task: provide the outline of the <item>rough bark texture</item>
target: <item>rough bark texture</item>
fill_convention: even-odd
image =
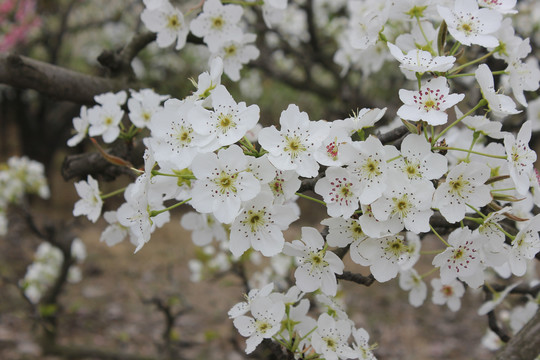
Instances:
[[[0,54],[0,83],[5,84],[22,89],[33,89],[47,96],[57,99],[71,101],[82,104],[92,104],[95,95],[111,91],[117,91],[122,89],[122,82],[84,74],[78,72],[19,55],[9,53],[7,54]]]
[[[540,353],[540,310],[538,310],[534,317],[519,331],[497,355],[496,360],[534,360]]]

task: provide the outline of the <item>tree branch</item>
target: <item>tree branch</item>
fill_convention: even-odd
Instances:
[[[536,314],[507,344],[496,356],[496,360],[534,360],[540,353],[540,310],[537,310]]]
[[[344,271],[341,275],[337,274],[336,277],[337,279],[351,281],[362,285],[369,286],[373,284],[375,280],[374,276],[371,274],[368,276],[364,276],[358,273],[353,273],[348,271]]]
[[[0,54],[0,83],[23,89],[33,89],[44,95],[61,100],[65,100],[83,104],[90,104],[94,103],[94,96],[103,93],[111,91],[117,91],[123,88],[125,84],[119,81],[84,74],[58,66],[53,65],[16,54],[9,53],[7,54]]]

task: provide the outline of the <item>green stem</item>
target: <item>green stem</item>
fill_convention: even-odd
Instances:
[[[484,219],[485,219],[488,217],[485,215],[473,206],[467,203],[465,204],[480,216]]]
[[[235,4],[243,6],[255,6],[264,5],[264,1],[260,1],[250,2],[238,0],[221,0],[222,4]]]
[[[510,191],[515,190],[515,187],[511,187],[513,188],[498,189],[494,189],[490,191],[492,192],[497,192]]]
[[[113,196],[123,193],[127,187],[123,187],[125,188],[118,189],[114,191],[104,195],[100,195],[101,199],[104,200]]]
[[[440,269],[436,267],[435,267],[433,268],[427,272],[421,275],[420,274],[420,279],[423,279],[428,276],[432,274],[438,270]]]
[[[450,247],[450,246],[438,233],[433,227],[430,223],[430,228],[435,235],[448,247]]]
[[[474,151],[472,150],[480,135],[480,132],[476,131],[473,134],[473,138],[471,144],[469,148],[469,153],[468,151],[467,155],[465,159],[465,162],[469,163],[469,160],[471,153],[470,151]]]
[[[160,210],[153,210],[149,212],[150,217],[153,217],[165,212],[171,210],[184,204],[191,200],[193,198],[189,198],[189,199],[182,201],[171,206],[167,208]]]
[[[417,21],[418,26],[424,39],[429,47],[429,52],[434,56],[438,55],[437,54],[433,49],[431,45],[431,42],[426,35],[423,28],[421,24],[420,17],[417,15],[415,15],[415,17]]]
[[[300,197],[316,202],[325,206],[326,206],[326,203],[324,201],[317,199],[314,198],[300,193],[296,192],[296,196],[297,195]]]
[[[506,157],[502,156],[493,155],[479,152],[459,148],[449,147],[433,147],[432,150],[451,150],[467,152],[474,154],[480,155],[488,157],[500,159],[505,159],[506,161]]]
[[[400,155],[397,156],[387,160],[385,161],[388,163],[392,162],[402,157],[401,153]]]
[[[478,218],[465,216],[465,218],[463,219],[467,220],[472,221],[476,223],[481,224],[483,223],[483,219],[482,218]]]
[[[454,73],[458,72],[467,67],[471,65],[475,64],[484,60],[488,58],[492,55],[498,51],[498,46],[497,48],[488,53],[481,57],[461,65],[454,69],[450,71],[449,72],[450,75]]]
[[[513,241],[515,238],[515,236],[510,234],[502,228],[499,224],[495,224],[497,228],[507,236],[507,237]]]
[[[445,77],[448,79],[456,78],[461,77],[474,76],[477,74],[473,73],[459,73],[461,74],[449,75]],[[499,71],[495,71],[491,73],[493,73],[493,75],[497,75],[508,74],[508,72],[507,72],[503,70]]]
[[[451,51],[450,51],[449,55],[452,56],[457,52],[461,44],[459,43],[461,42],[456,41],[452,47]]]
[[[475,107],[466,113],[456,120],[442,131],[439,134],[435,140],[434,143],[436,143],[438,139],[450,129],[454,126],[458,124],[460,122],[466,117],[470,115],[475,112],[478,108],[482,107],[488,104],[487,100],[483,99],[481,99]]]
[[[442,253],[445,250],[429,250],[431,251],[425,250],[427,251],[420,251],[420,254],[423,255],[434,255]]]

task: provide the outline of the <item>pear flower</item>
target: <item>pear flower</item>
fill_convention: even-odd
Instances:
[[[320,288],[322,292],[328,295],[335,296],[337,289],[337,282],[335,274],[342,274],[344,267],[342,260],[335,254],[324,247],[324,241],[321,235],[316,229],[309,227],[302,227],[302,240],[295,240],[291,243],[286,243],[283,252],[287,255],[296,256],[300,264],[295,272],[296,284],[303,292],[312,292]]]
[[[98,182],[89,174],[86,181],[82,181],[75,183],[76,190],[81,199],[75,203],[73,214],[74,216],[87,215],[89,220],[95,223],[100,216],[103,203],[100,194]]]
[[[533,171],[533,165],[537,158],[536,152],[529,147],[529,143],[531,136],[532,125],[531,121],[527,121],[522,126],[516,138],[511,134],[507,134],[504,138],[504,143],[506,150],[510,173],[510,175],[516,186],[517,192],[522,195],[526,194],[530,186],[530,175]]]
[[[442,77],[438,77],[425,81],[419,91],[411,91],[403,89],[399,90],[399,97],[404,104],[398,110],[397,115],[406,120],[417,121],[422,120],[431,125],[439,125],[447,123],[448,115],[445,111],[459,102],[466,96],[463,94],[449,94],[449,89],[446,78]]]

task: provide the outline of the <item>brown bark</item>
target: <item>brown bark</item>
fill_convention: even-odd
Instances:
[[[50,64],[23,56],[10,53],[6,54],[0,54],[0,83],[5,84],[22,89],[33,89],[45,95],[55,99],[71,101],[82,104],[92,104],[95,95],[111,91],[118,91],[124,87],[121,81],[113,80],[84,74],[58,66]]]
[[[540,353],[540,310],[538,310],[534,317],[518,332],[496,356],[496,360],[534,360]]]

